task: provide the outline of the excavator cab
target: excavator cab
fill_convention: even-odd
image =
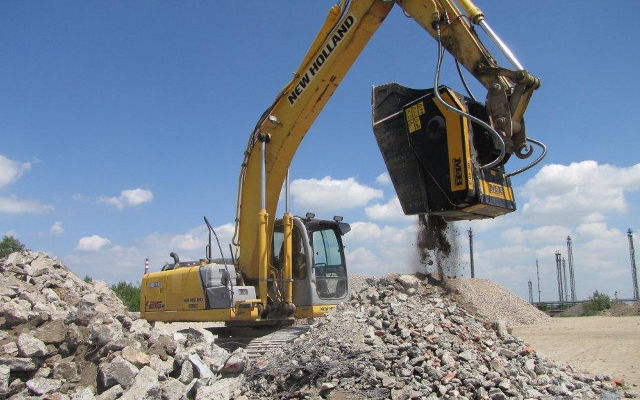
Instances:
[[[433,89],[411,89],[395,83],[374,87],[372,95],[373,131],[404,212],[408,215],[423,214],[441,215],[446,221],[466,220],[492,218],[515,211],[516,207],[510,180],[503,170],[508,154],[496,166],[484,167],[500,157],[499,147],[484,127],[447,109],[436,97]],[[448,104],[489,124],[489,118],[484,105],[461,95],[445,86],[440,86],[438,90],[441,98]]]
[[[324,315],[338,304],[348,299],[348,277],[342,236],[351,230],[349,224],[342,222],[340,217],[334,217],[334,220],[326,220],[316,219],[314,214],[309,213],[304,217],[293,217],[292,252],[293,301],[296,306],[295,316],[308,318]],[[272,245],[272,264],[277,269],[283,268],[284,262],[284,237],[282,221],[276,219],[274,229]]]

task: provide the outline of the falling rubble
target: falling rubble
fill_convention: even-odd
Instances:
[[[361,279],[360,288],[352,293],[352,299],[312,325],[310,330],[281,349],[261,358],[249,360],[242,347],[231,353],[216,345],[214,334],[197,326],[180,330],[163,323],[150,324],[130,312],[103,282],[84,282],[58,261],[42,253],[24,252],[12,254],[0,262],[0,398],[67,400],[153,399],[176,400],[301,398],[358,399],[366,398],[417,399],[461,398],[476,399],[529,398],[620,398],[610,377],[583,375],[539,357],[530,346],[509,334],[507,324],[487,322],[463,308],[442,288],[410,274]]]

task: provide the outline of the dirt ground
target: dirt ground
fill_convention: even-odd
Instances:
[[[570,364],[575,369],[579,371],[606,375],[623,378],[626,385],[637,391],[640,387],[640,316],[619,317],[595,316],[593,317],[577,317],[555,318],[549,322],[541,324],[514,327],[513,334],[529,342],[542,356]]]

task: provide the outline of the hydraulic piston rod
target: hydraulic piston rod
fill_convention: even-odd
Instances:
[[[481,27],[514,67],[518,70],[524,70],[524,68],[514,54],[495,32],[486,21],[484,14],[471,0],[458,0],[472,22],[481,26]]]

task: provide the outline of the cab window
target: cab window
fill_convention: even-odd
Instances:
[[[346,295],[347,287],[347,276],[339,239],[336,230],[329,228],[313,231],[311,235],[313,252],[313,265],[315,273],[316,292],[321,299],[328,299],[341,298]]]

